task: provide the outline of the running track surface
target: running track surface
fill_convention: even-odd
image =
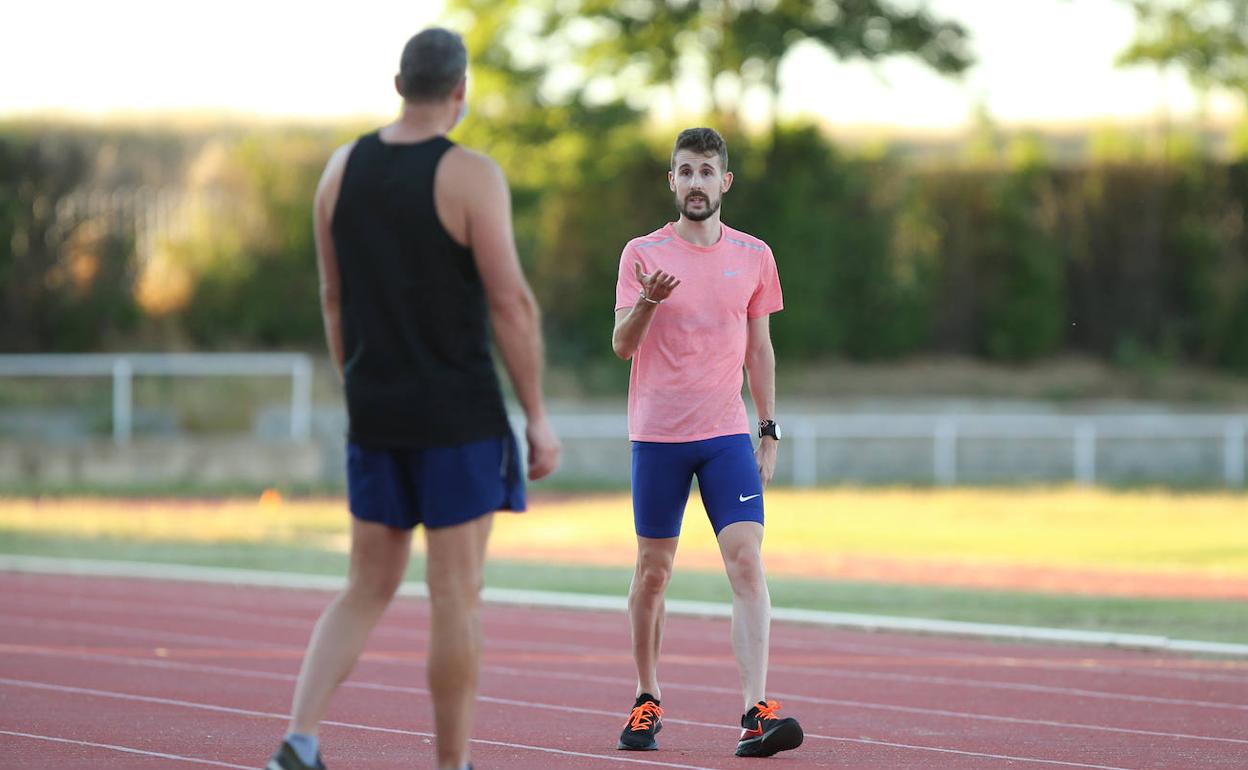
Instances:
[[[803,747],[764,761],[733,758],[741,705],[727,621],[669,618],[661,670],[666,714],[658,752],[630,753],[613,750],[635,687],[625,617],[618,613],[486,606],[483,617],[486,638],[473,757],[477,770],[505,768],[900,768],[1176,768],[1248,768],[1248,660],[1208,660],[1100,649],[1007,644],[944,638],[774,625],[769,691],[807,730]],[[284,730],[294,679],[313,623],[331,596],[327,592],[116,578],[93,578],[3,573],[0,584],[0,768],[260,768]],[[424,600],[399,598],[380,624],[361,663],[335,698],[322,738],[330,770],[434,767],[429,699],[424,688],[428,609]]]

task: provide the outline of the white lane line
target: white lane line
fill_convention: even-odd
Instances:
[[[909,706],[845,699],[829,699],[801,694],[776,691],[776,696],[799,702],[908,713],[915,713],[954,718],[989,721],[1009,721],[1015,723],[1067,727],[1074,729],[1113,731],[1134,731],[1126,728],[1063,722]],[[624,678],[527,668],[523,669],[487,664],[482,669],[510,676],[565,678],[571,681],[590,680],[630,688],[636,684]],[[1150,696],[1123,696],[1101,695],[1106,699],[1119,699],[1173,706],[1248,711],[1248,706],[1178,699],[1163,699]],[[100,626],[98,631],[107,635],[141,639],[153,645],[164,646],[162,632],[139,630],[117,626]],[[190,638],[200,645],[246,647],[239,640],[199,635],[181,635]],[[385,665],[420,666],[419,662],[404,658],[395,659],[382,653],[368,653],[368,661]],[[712,685],[675,682],[668,686],[724,694],[735,694],[736,690]],[[293,655],[303,653],[299,647],[267,645],[266,649],[286,652]],[[9,618],[20,625],[38,628],[42,622],[23,618]],[[74,621],[75,630],[89,630],[94,624]],[[66,622],[46,621],[53,629],[60,628]],[[1223,740],[1210,736],[1210,740]]]
[[[37,682],[0,678],[0,685],[89,696],[188,708],[242,716],[288,720],[290,715],[180,700]],[[649,765],[687,770],[721,770],[704,766],[661,761],[638,759],[586,752],[580,752],[508,742],[472,738],[470,743],[515,749],[625,763]],[[436,738],[433,733],[328,720],[321,724],[366,731],[429,738]]]
[[[0,729],[0,735],[4,735],[50,742],[105,749],[132,754],[199,764],[246,770],[255,770],[250,766],[240,765],[212,760],[171,754],[138,749],[130,747],[64,738],[59,737]]]
[[[1042,763],[1042,764],[1081,768],[1092,768],[1096,770],[1138,770],[1138,769],[1099,765],[1059,760],[1053,760],[959,750],[919,746],[910,744],[864,739],[830,738],[838,741],[905,749],[921,749],[962,756],[1007,760],[1011,762]]]
[[[88,621],[70,621],[16,616],[14,613],[5,613],[5,626],[60,631],[71,631],[89,634],[148,639],[157,637],[163,642],[178,642],[195,645],[216,646],[244,650],[264,649],[269,650],[281,650],[296,649],[293,645],[274,644],[266,642],[197,634],[191,634],[155,629],[96,623]]]
[[[803,649],[838,650],[878,654],[882,652],[924,656],[939,655],[946,658],[990,663],[1007,667],[1022,665],[1039,669],[1088,673],[1090,669],[1084,661],[1039,660],[1022,657],[1002,657],[994,655],[901,646],[885,642],[868,645],[836,640],[826,642],[786,638],[782,635],[773,633],[772,646]],[[1248,684],[1248,676],[1238,676],[1207,671],[1177,670],[1157,667],[1117,666],[1098,663],[1093,670],[1097,674],[1207,682],[1211,681],[1235,684]],[[293,582],[283,573],[226,570],[228,577],[239,577],[240,580],[206,579],[202,582],[230,585],[255,576],[264,585],[279,589],[303,588],[320,591],[340,587],[342,579],[317,576],[296,575]],[[30,571],[40,574],[67,574],[57,566],[73,560],[32,557],[13,557],[19,559],[32,559],[40,562]],[[581,621],[571,625],[557,619],[550,619],[550,627],[567,627],[582,631],[595,629]],[[413,596],[423,596],[423,585],[414,584],[414,589],[400,592]],[[671,638],[698,638],[694,635],[683,634],[677,629],[671,629]],[[128,563],[103,562],[107,574],[114,574],[111,565]],[[151,567],[162,567],[166,565],[137,564],[140,572]],[[0,570],[6,567],[6,557],[0,554]],[[133,577],[127,567],[119,577]],[[510,609],[505,605],[495,605],[501,613]],[[42,563],[51,561],[51,566],[45,570]],[[78,573],[69,572],[70,577]]]
[[[194,702],[37,682],[0,678],[0,685],[4,685],[131,701],[144,702],[246,716],[288,720],[288,715]],[[1098,770],[1135,770],[1139,769],[1030,757],[1006,755],[869,739],[807,734],[811,737],[842,742],[1002,760]],[[508,742],[473,738],[470,742],[478,744],[635,764],[680,768],[687,770],[718,770],[713,768],[668,762],[628,758],[609,755],[533,746]],[[433,733],[329,720],[325,720],[322,724],[351,729],[428,738],[436,737]]]
[[[1209,681],[1248,685],[1248,660],[1196,659],[1172,656],[1168,662],[1180,667],[1169,668],[1165,659],[1147,658],[1152,665],[1122,665],[1132,660],[1124,656],[1140,653],[1120,652],[1120,658],[1097,659],[1087,657],[1064,659],[1051,657],[1052,646],[1033,648],[1041,657],[947,649],[950,640],[933,636],[929,637],[935,646],[924,648],[891,643],[885,638],[869,643],[858,643],[835,639],[818,640],[794,638],[790,634],[778,633],[773,629],[770,648],[774,651],[780,648],[822,652],[836,651],[881,656],[888,654],[925,658],[957,660],[1013,669],[1025,668],[1111,675],[1144,676],[1195,681]],[[627,632],[627,625],[595,623],[556,618],[543,618],[543,627],[586,633],[618,634]],[[703,640],[705,632],[674,628],[664,632],[664,638],[698,641]],[[494,617],[495,623],[527,626],[526,616],[512,613],[505,618]],[[981,647],[995,643],[968,640],[974,646]],[[499,608],[498,612],[507,612],[509,608]],[[796,630],[792,625],[784,630]]]
[[[1064,629],[783,608],[773,608],[772,617],[776,620],[833,628],[937,634],[1140,649],[1248,656],[1248,644],[1240,644],[1178,639],[1155,635]],[[0,555],[0,570],[64,574],[95,575],[242,584],[292,588],[337,589],[342,587],[344,578],[249,570],[102,560],[67,559],[18,555]],[[623,611],[627,606],[625,597],[486,587],[482,598],[491,603],[572,609]],[[669,599],[667,606],[668,614],[698,617],[731,617],[731,604]],[[398,591],[401,596],[427,596],[424,583],[404,583]]]
[[[807,676],[813,673],[836,678],[841,677],[896,682],[928,684],[944,686],[961,686],[973,688],[1035,693],[1086,698],[1149,703],[1153,704],[1248,710],[1248,704],[1218,702],[1125,693],[1119,693],[1058,686],[947,677],[886,672],[865,672],[837,667],[809,668],[781,665],[771,665],[769,671],[780,671]]]
[[[296,675],[187,662],[126,657],[94,653],[62,652],[53,650],[21,649],[0,644],[0,651],[12,654],[27,654],[46,657],[75,659],[168,670],[178,670],[199,673],[292,682],[296,680]],[[981,718],[996,721],[1070,729],[1077,729],[1175,739],[1248,745],[1248,739],[1243,739],[1116,727],[982,715],[907,707],[896,707],[918,713],[961,718]],[[620,712],[510,699],[479,694],[479,701],[500,705],[581,714],[591,714],[618,719]],[[426,696],[430,694],[425,688],[350,680],[342,684],[348,688]],[[672,718],[666,718],[667,723],[737,731],[736,726]],[[807,733],[807,737],[840,741],[846,738]],[[734,692],[726,688],[714,688],[725,693]]]
[[[909,706],[845,699],[832,699],[795,693],[776,691],[774,696],[796,702],[900,713],[919,714],[938,717],[1094,731],[1163,736],[1179,739],[1238,741],[1214,736],[1198,736],[1180,733],[1162,733],[1137,729],[988,714]],[[561,671],[555,672],[528,668],[522,669],[493,665],[483,665],[482,670],[512,676],[565,679],[572,681],[594,681],[626,688],[635,686],[635,682],[623,678]],[[675,682],[668,687],[736,696],[737,690],[711,685]],[[1221,709],[1248,710],[1248,706],[1166,699],[1166,705]],[[373,653],[368,656],[369,661],[388,665],[415,666],[420,665],[412,660],[389,658],[383,654]],[[149,639],[145,633],[108,625],[108,633],[134,638]],[[200,643],[212,644],[215,638],[195,634],[194,639]],[[293,646],[278,649],[293,651]],[[76,623],[80,626],[91,626],[87,623]],[[1141,700],[1147,696],[1133,696]]]
[[[771,650],[790,649],[824,653],[841,652],[874,656],[912,657],[963,662],[978,666],[1011,670],[1030,669],[1042,671],[1071,672],[1081,675],[1127,676],[1135,679],[1154,678],[1159,679],[1248,685],[1248,660],[1216,660],[1172,657],[1169,662],[1184,668],[1169,668],[1165,659],[1149,658],[1150,665],[1122,665],[1130,660],[1101,659],[1085,657],[1067,660],[1049,657],[1032,657],[951,650],[943,648],[921,648],[890,643],[885,639],[867,644],[831,639],[825,641],[792,638],[784,632],[794,627],[772,628]],[[573,631],[578,633],[627,634],[626,625],[566,621],[560,618],[543,618],[543,627]],[[705,631],[690,631],[675,627],[664,630],[664,638],[698,641],[705,639]],[[494,623],[527,626],[525,618],[518,615],[500,620],[496,614]],[[932,641],[949,644],[948,640],[932,636]],[[967,640],[971,645],[982,646],[986,642]],[[973,685],[983,679],[958,683]],[[1037,654],[1045,654],[1046,649],[1036,648]],[[1233,671],[1245,671],[1241,676]]]
[[[803,667],[772,663],[769,667],[772,672],[798,674],[804,677],[814,676],[854,678],[881,681],[890,681],[1022,692],[1031,692],[1073,697],[1146,703],[1184,707],[1217,708],[1248,710],[1248,704],[1217,702],[1057,686],[886,672],[865,672],[846,668],[814,665]],[[496,636],[485,639],[487,649],[504,648],[528,651],[541,650],[578,654],[625,653],[622,649],[552,642],[514,640]],[[286,628],[306,628],[309,623],[283,618],[269,619],[261,615],[214,609],[206,616],[221,619],[234,619],[247,624]],[[110,605],[119,610],[128,610],[193,617],[197,615],[193,608],[171,608],[115,601],[109,601]],[[735,671],[735,663],[730,661],[700,660],[669,655],[664,663],[671,668],[683,666],[723,668]],[[391,636],[404,639],[427,640],[428,632],[378,626],[376,637]],[[30,619],[19,619],[19,624],[55,623],[64,624],[65,628],[88,630],[88,622]],[[134,628],[102,625],[98,627],[120,634],[134,635]],[[201,637],[183,634],[184,640],[211,644],[216,637]],[[290,645],[266,645],[256,645],[274,649],[291,649]],[[154,629],[152,633],[167,633]],[[245,644],[235,641],[234,646]]]
[[[50,605],[47,597],[24,597],[8,596],[0,600],[0,606],[10,611],[29,612],[33,610],[80,613],[106,613],[141,614],[145,617],[158,616],[174,618],[187,618],[201,620],[212,619],[238,623],[244,625],[262,625],[267,627],[284,628],[306,632],[315,621],[316,615],[285,617],[275,613],[279,608],[272,606],[263,608],[255,607],[244,610],[212,607],[186,603],[186,597],[181,597],[178,604],[158,604],[150,600],[143,601],[73,597],[57,597],[56,605]],[[171,597],[166,601],[176,601]]]
[[[774,697],[779,700],[882,711],[1004,723],[1117,733],[1150,735],[1164,737],[1248,744],[1248,740],[1152,731],[1128,728],[986,714],[828,698],[780,692],[773,692]],[[624,678],[562,672],[536,671],[495,666],[482,666],[482,671],[513,676],[526,676],[577,681],[589,681],[623,687],[636,685],[634,680]],[[665,688],[698,691],[735,696],[739,695],[739,689],[692,683],[667,683]]]
[[[1138,702],[1186,707],[1217,708],[1248,711],[1248,704],[1102,691],[1060,686],[945,677],[933,675],[880,672],[863,672],[836,666],[825,666],[813,661],[809,666],[797,666],[774,662],[767,667],[771,672],[796,674],[806,679],[812,676],[835,678],[842,677],[899,681],[947,686],[951,685],[996,690],[1034,692],[1055,695]],[[586,655],[617,653],[627,655],[626,650],[555,642],[526,642],[514,640],[490,638],[486,640],[487,647],[559,652]],[[665,667],[716,668],[736,672],[735,661],[724,659],[700,659],[689,655],[670,654],[663,659]],[[880,661],[880,665],[888,665],[887,661]]]

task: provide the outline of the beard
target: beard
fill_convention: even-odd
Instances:
[[[716,213],[719,209],[722,198],[713,200],[709,196],[704,195],[700,196],[705,202],[704,208],[700,211],[696,212],[690,211],[689,204],[689,196],[683,201],[677,198],[677,208],[681,215],[688,220],[697,222],[706,220]]]

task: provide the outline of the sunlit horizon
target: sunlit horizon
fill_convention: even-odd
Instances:
[[[122,123],[159,121],[199,124],[247,122],[341,124],[375,123],[391,119],[401,106],[391,82],[403,43],[413,32],[443,19],[443,1],[360,0],[348,14],[327,3],[222,1],[187,30],[181,9],[151,0],[128,0],[110,5],[68,0],[9,11],[10,24],[0,49],[0,67],[15,74],[0,92],[0,119]],[[1199,95],[1178,71],[1161,72],[1149,67],[1117,68],[1113,61],[1134,33],[1133,13],[1122,0],[1034,0],[1023,13],[1015,5],[980,0],[930,0],[931,11],[969,26],[978,63],[963,78],[945,78],[902,56],[873,64],[837,61],[811,43],[798,46],[781,64],[780,120],[814,121],[832,129],[922,134],[965,130],[981,112],[1003,126],[1134,125],[1197,118],[1222,123],[1244,119],[1244,100],[1222,90]],[[686,84],[679,101],[658,99],[651,107],[661,123],[679,123],[705,111],[710,100]],[[747,122],[769,106],[748,96],[740,105]]]

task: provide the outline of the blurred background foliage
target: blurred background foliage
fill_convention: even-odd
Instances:
[[[793,45],[812,42],[845,59],[905,55],[952,77],[971,64],[969,40],[958,22],[872,0],[737,2],[718,0],[452,0],[447,23],[465,31],[470,51],[470,116],[453,136],[498,158],[512,184],[520,254],[542,303],[553,362],[576,368],[609,359],[614,280],[623,243],[675,217],[665,177],[677,123],[662,117],[662,104],[680,106],[680,83],[694,82],[707,97],[702,121],[726,134],[737,182],[724,203],[724,221],[767,240],[778,258],[787,306],[773,321],[774,343],[787,361],[892,360],[914,355],[952,353],[1022,363],[1074,352],[1121,363],[1153,358],[1248,373],[1248,247],[1244,227],[1248,193],[1248,130],[1217,145],[1200,129],[1166,125],[1164,133],[1109,127],[1085,133],[1074,152],[1035,133],[1002,131],[985,113],[957,151],[919,161],[906,147],[879,142],[837,145],[821,127],[777,119],[777,63]],[[0,124],[0,348],[3,352],[132,349],[322,349],[310,205],[316,182],[333,148],[372,127],[364,125],[162,123],[94,125],[25,121]],[[1136,2],[1141,32],[1123,60],[1183,66],[1196,81],[1244,88],[1244,0],[1225,0],[1186,14],[1184,2]]]

